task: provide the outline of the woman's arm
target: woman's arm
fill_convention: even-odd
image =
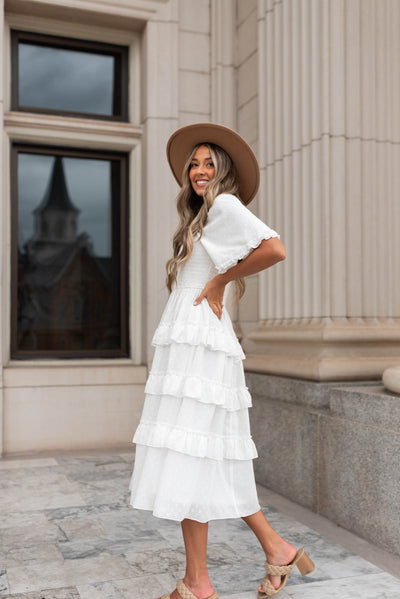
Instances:
[[[216,276],[215,278],[225,285],[230,281],[251,275],[266,269],[272,266],[278,262],[284,260],[286,256],[285,247],[278,238],[271,238],[267,240],[263,240],[259,246],[250,252],[248,256],[224,273]]]
[[[285,259],[286,255],[284,246],[279,239],[274,237],[267,240],[263,240],[259,246],[250,252],[248,256],[237,264],[222,274],[217,275],[208,282],[194,303],[197,306],[205,297],[211,308],[220,319],[222,315],[223,300],[224,290],[227,283],[234,280],[257,273],[270,267],[280,261]]]

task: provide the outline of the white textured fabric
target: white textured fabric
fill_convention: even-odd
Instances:
[[[204,228],[201,243],[209,255],[219,273],[223,273],[233,266],[240,260],[244,258],[265,239],[273,237],[279,237],[278,233],[269,227],[259,219],[247,208],[242,203],[236,196],[229,194],[221,194],[215,198],[214,202],[209,211],[208,221]]]
[[[154,516],[179,521],[188,518],[202,522],[218,519],[242,517],[257,512],[260,508],[258,501],[251,461],[235,460],[217,460],[192,456],[166,449],[158,449],[137,444],[134,475],[131,484],[133,506],[139,509],[151,510]]]
[[[215,199],[201,238],[195,242],[193,251],[187,262],[179,269],[176,286],[170,296],[153,339],[155,355],[145,389],[146,396],[141,420],[133,439],[137,446],[134,469],[130,485],[132,506],[141,509],[151,510],[155,516],[181,521],[188,518],[204,522],[215,519],[247,516],[259,510],[252,461],[258,455],[250,433],[248,409],[251,405],[251,398],[245,383],[242,361],[244,355],[233,329],[229,315],[224,307],[221,320],[214,313],[205,299],[196,307],[193,303],[208,280],[243,258],[264,239],[277,235],[244,207],[236,197],[225,194]]]

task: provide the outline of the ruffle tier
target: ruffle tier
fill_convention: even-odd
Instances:
[[[232,388],[240,388],[246,386],[242,362],[234,357],[228,355],[224,352],[213,350],[205,346],[199,345],[192,346],[184,343],[171,343],[170,345],[164,346],[157,346],[155,352],[151,372],[155,374],[173,373],[185,377],[190,375],[194,377],[216,383],[217,386],[222,385]]]
[[[142,421],[139,426],[135,434],[134,441],[138,444],[156,448],[167,448],[183,454],[195,457],[207,458],[221,461],[225,459],[234,460],[251,460],[257,457],[257,451],[253,441],[250,437],[241,438],[234,436],[211,435],[210,433],[202,433],[159,422],[155,423],[151,422]]]
[[[198,399],[166,396],[147,395],[140,423],[133,439],[134,443],[155,447],[166,447],[181,453],[199,457],[206,457],[217,460],[229,459],[246,460],[257,457],[257,452],[250,433],[250,426],[247,408],[231,411],[213,404],[199,404]]]
[[[202,403],[212,404],[227,409],[225,410],[234,411],[252,406],[250,393],[245,386],[237,388],[233,387],[204,378],[188,375],[184,375],[176,373],[150,373],[146,384],[145,391],[147,395],[163,395],[172,396],[180,398],[192,398]]]
[[[219,461],[202,457],[195,457],[169,450],[138,445],[136,449],[135,468],[130,482],[131,498],[131,505],[136,508],[152,511],[154,516],[179,521],[188,518],[201,522],[225,518],[237,518],[247,516],[260,510],[254,478],[252,461],[243,461],[229,460]]]
[[[224,309],[220,320],[214,313],[205,299],[195,307],[193,303],[200,293],[202,288],[176,287],[170,296],[158,327],[155,332],[152,341],[153,346],[164,346],[173,343],[195,346],[201,345],[213,350],[222,352],[242,361],[245,357],[244,353],[233,329],[229,315]]]
[[[198,288],[178,288],[171,295],[154,338],[156,349],[152,366],[145,388],[146,398],[140,423],[133,440],[136,444],[156,448],[166,448],[183,454],[217,460],[251,460],[258,455],[250,434],[248,409],[251,405],[251,397],[245,383],[242,361],[238,357],[242,351],[233,329],[229,314],[224,312],[220,321],[213,313],[206,300],[194,307],[193,302],[200,292]],[[188,342],[189,330],[197,331],[195,337]],[[160,338],[168,328],[164,344],[159,344]],[[172,330],[176,331],[178,341],[173,340]],[[232,351],[227,352],[227,342],[228,338]]]

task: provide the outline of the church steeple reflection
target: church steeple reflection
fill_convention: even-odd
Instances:
[[[78,220],[80,212],[71,199],[67,184],[62,156],[55,156],[42,200],[32,212],[34,222],[33,233],[23,247],[24,251],[19,253],[18,312],[18,340],[20,350],[65,351],[111,349],[119,345],[119,330],[113,320],[113,294],[111,257],[99,257],[95,255],[91,238],[87,232],[78,232]]]
[[[71,244],[77,242],[78,218],[80,210],[74,205],[69,195],[61,156],[56,155],[45,193],[41,202],[33,211],[34,219],[34,234],[26,245],[27,253],[39,261],[45,259],[61,250],[60,245]],[[88,241],[86,234],[84,239]]]

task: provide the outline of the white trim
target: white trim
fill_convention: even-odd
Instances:
[[[176,225],[177,216],[175,202],[177,188],[165,157],[165,149],[168,138],[179,124],[179,32],[178,23],[173,20],[178,15],[178,0],[170,0],[165,12],[170,21],[149,21],[143,35],[143,114],[143,195],[146,199],[142,230],[144,238],[143,267],[143,341],[146,345],[145,362],[151,362],[153,351],[150,342],[168,297],[165,287],[165,263],[171,252],[171,241]]]
[[[10,75],[11,67],[11,43],[10,28],[7,22],[6,18],[4,18],[3,38],[2,45],[3,73],[3,107],[4,113],[10,109],[11,91],[11,73]]]
[[[140,141],[142,130],[141,126],[135,126],[127,123],[71,117],[45,115],[25,112],[7,112],[4,116],[4,128],[12,141],[62,145],[95,149],[126,151],[132,150]]]
[[[81,386],[105,386],[144,384],[147,376],[147,366],[133,364],[131,360],[121,359],[110,362],[109,360],[93,360],[93,362],[76,360],[70,361],[65,360],[47,361],[13,362],[3,369],[3,388],[31,388]]]
[[[140,41],[140,34],[135,31],[129,31],[90,25],[63,20],[53,19],[37,16],[33,20],[30,15],[19,14],[15,13],[5,13],[5,22],[9,30],[13,29],[21,31],[38,32],[42,34],[93,41],[100,41],[106,43],[122,45],[129,45],[136,41]]]
[[[7,8],[13,13],[32,16],[36,19],[44,14],[49,14],[54,18],[75,23],[92,22],[103,23],[107,26],[112,24],[123,29],[138,29],[149,20],[162,17],[162,10],[169,0],[127,0],[118,2],[106,0],[64,0],[8,0]]]
[[[131,358],[135,364],[141,364],[143,361],[143,347],[142,338],[145,333],[143,323],[142,286],[143,282],[142,221],[142,192],[141,171],[142,167],[141,154],[142,147],[139,145],[131,151],[129,158],[129,196],[131,199],[131,203],[129,207],[129,227],[128,231],[129,247],[128,251],[129,261],[129,282],[128,286],[129,296],[129,329],[130,351]]]
[[[1,203],[2,243],[1,248],[2,270],[2,290],[1,307],[3,323],[2,330],[2,338],[0,341],[2,344],[2,361],[3,369],[8,363],[10,356],[11,315],[11,218],[10,201],[11,193],[10,170],[10,139],[6,131],[3,129],[3,151],[2,156],[3,184],[2,188],[3,196]]]
[[[134,124],[138,125],[141,121],[141,59],[141,50],[140,52],[141,38],[137,35],[133,35],[129,44],[128,59],[129,63],[128,88],[128,103],[129,121]]]

